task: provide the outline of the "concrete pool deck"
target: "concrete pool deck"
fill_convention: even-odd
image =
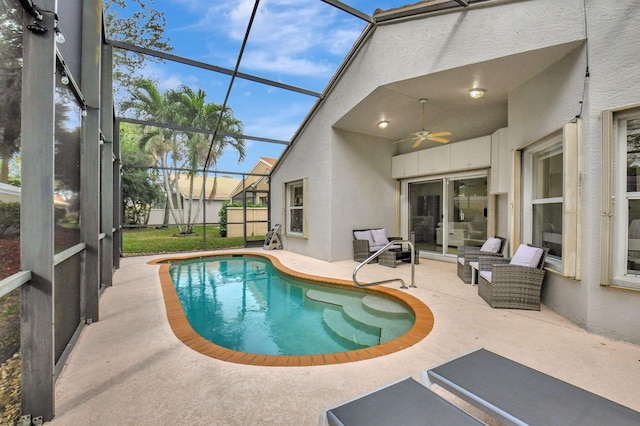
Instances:
[[[491,309],[477,294],[477,288],[464,284],[456,277],[456,264],[422,259],[416,267],[416,288],[401,290],[422,300],[433,311],[434,325],[430,334],[409,348],[385,356],[343,364],[289,367],[243,365],[211,358],[189,348],[175,336],[168,321],[160,283],[159,266],[146,263],[170,255],[123,258],[120,269],[115,273],[113,286],[106,289],[100,300],[100,320],[84,329],[56,384],[56,416],[50,425],[131,425],[135,424],[250,425],[316,425],[324,409],[407,376],[419,379],[422,370],[477,348],[483,347],[636,410],[640,411],[640,346],[613,340],[586,332],[543,306],[541,312]],[[268,251],[287,267],[301,273],[350,280],[356,263],[350,260],[329,263],[283,251]],[[410,264],[399,264],[396,269],[367,264],[358,275],[361,281],[372,281],[399,276],[409,282]],[[441,389],[433,388],[440,394],[491,424],[496,423]],[[243,249],[249,251],[265,253],[262,249]],[[388,284],[390,288],[398,288],[399,284]]]

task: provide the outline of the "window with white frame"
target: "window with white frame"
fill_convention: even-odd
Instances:
[[[306,196],[304,180],[299,180],[285,184],[286,198],[286,229],[288,235],[306,236],[305,211],[304,212]]]
[[[513,239],[514,247],[521,243],[529,243],[549,250],[544,267],[554,270],[565,277],[581,280],[581,241],[582,237],[581,186],[580,181],[582,158],[581,150],[582,132],[582,119],[577,119],[564,125],[560,130],[529,145],[523,149],[514,152],[514,198],[519,201],[512,210],[511,220],[522,233],[520,237],[516,231]]]
[[[528,241],[535,246],[548,248],[548,259],[557,262],[562,261],[563,251],[563,228],[564,210],[563,205],[564,185],[563,174],[564,166],[562,133],[559,132],[531,146],[524,151],[523,160],[524,184],[523,192],[524,198],[523,219],[523,229]]]
[[[614,283],[621,286],[640,289],[640,111],[635,110],[616,115],[615,144],[614,152],[616,152],[615,163],[618,167],[614,166],[616,183],[614,191],[615,199],[619,201],[614,204],[614,233],[613,237],[614,249]]]

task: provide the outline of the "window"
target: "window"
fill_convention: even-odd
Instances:
[[[563,160],[562,141],[550,148],[537,152],[533,156],[533,176],[534,180],[532,206],[532,240],[534,245],[549,248],[548,256],[562,259],[563,194]]]
[[[581,279],[580,246],[581,235],[580,188],[581,153],[579,147],[581,139],[582,120],[578,120],[564,125],[562,129],[526,147],[514,159],[521,158],[521,176],[517,179],[522,182],[521,201],[522,221],[520,225],[522,232],[521,242],[528,243],[548,249],[546,267],[556,271],[566,277]],[[515,210],[512,221],[518,223]],[[514,165],[514,171],[519,168]],[[520,243],[516,240],[514,246]]]
[[[617,114],[614,132],[613,149],[615,154],[613,167],[615,183],[614,190],[614,198],[619,201],[613,204],[614,211],[613,254],[613,266],[614,284],[626,287],[640,289],[640,111],[636,110],[628,112]],[[616,168],[616,164],[625,166]]]
[[[286,202],[286,225],[287,234],[290,235],[306,236],[306,217],[304,208],[306,203],[306,180],[299,180],[285,184]]]
[[[627,273],[631,275],[640,275],[640,117],[622,121],[622,137],[626,146],[626,194],[625,199],[627,206],[628,216],[626,222],[628,231],[626,238],[628,243],[626,264]]]
[[[557,261],[562,260],[563,208],[563,154],[562,135],[558,134],[534,145],[525,151],[523,168],[525,175],[524,206],[524,222],[525,234],[533,245],[549,248],[548,257]]]

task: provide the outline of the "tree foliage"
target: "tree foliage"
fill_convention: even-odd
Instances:
[[[19,227],[20,223],[20,202],[4,202],[0,201],[0,237],[2,237],[9,228],[14,227]]]
[[[158,183],[158,172],[148,168],[152,165],[153,159],[149,154],[139,150],[137,144],[141,134],[136,131],[139,127],[122,122],[120,130],[121,156],[123,165],[122,176],[122,192],[124,211],[123,223],[131,225],[147,225],[151,208],[159,203],[163,198],[162,186]]]
[[[22,12],[15,3],[4,0],[0,0],[0,58],[3,58],[0,67],[0,182],[9,183],[9,164],[13,155],[19,152],[20,146],[21,119],[20,108],[21,104],[22,42]]]
[[[164,52],[169,52],[173,50],[170,40],[164,34],[166,19],[164,13],[155,9],[154,0],[104,0],[104,20],[108,39],[125,42],[136,46]],[[113,72],[115,99],[124,99],[133,87],[147,61],[154,62],[162,62],[161,59],[122,49],[114,49],[113,60],[114,67]],[[120,107],[120,100],[116,106]]]

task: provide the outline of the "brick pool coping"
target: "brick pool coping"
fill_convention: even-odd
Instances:
[[[404,305],[415,313],[415,323],[409,331],[396,339],[378,345],[356,350],[324,354],[295,356],[267,355],[235,351],[215,344],[203,338],[190,325],[186,317],[169,272],[170,262],[201,258],[226,257],[232,255],[266,258],[280,271],[295,278],[306,280],[318,285],[333,287],[356,289],[357,287],[350,281],[307,274],[292,270],[282,264],[278,258],[272,255],[249,252],[233,252],[233,253],[160,258],[147,263],[154,265],[160,265],[159,274],[167,316],[171,329],[179,340],[192,349],[202,354],[219,360],[247,365],[266,366],[308,366],[346,363],[370,359],[390,354],[407,348],[419,342],[431,332],[434,322],[433,313],[422,301],[407,293],[389,287],[365,288],[358,288],[359,291],[391,299]]]

